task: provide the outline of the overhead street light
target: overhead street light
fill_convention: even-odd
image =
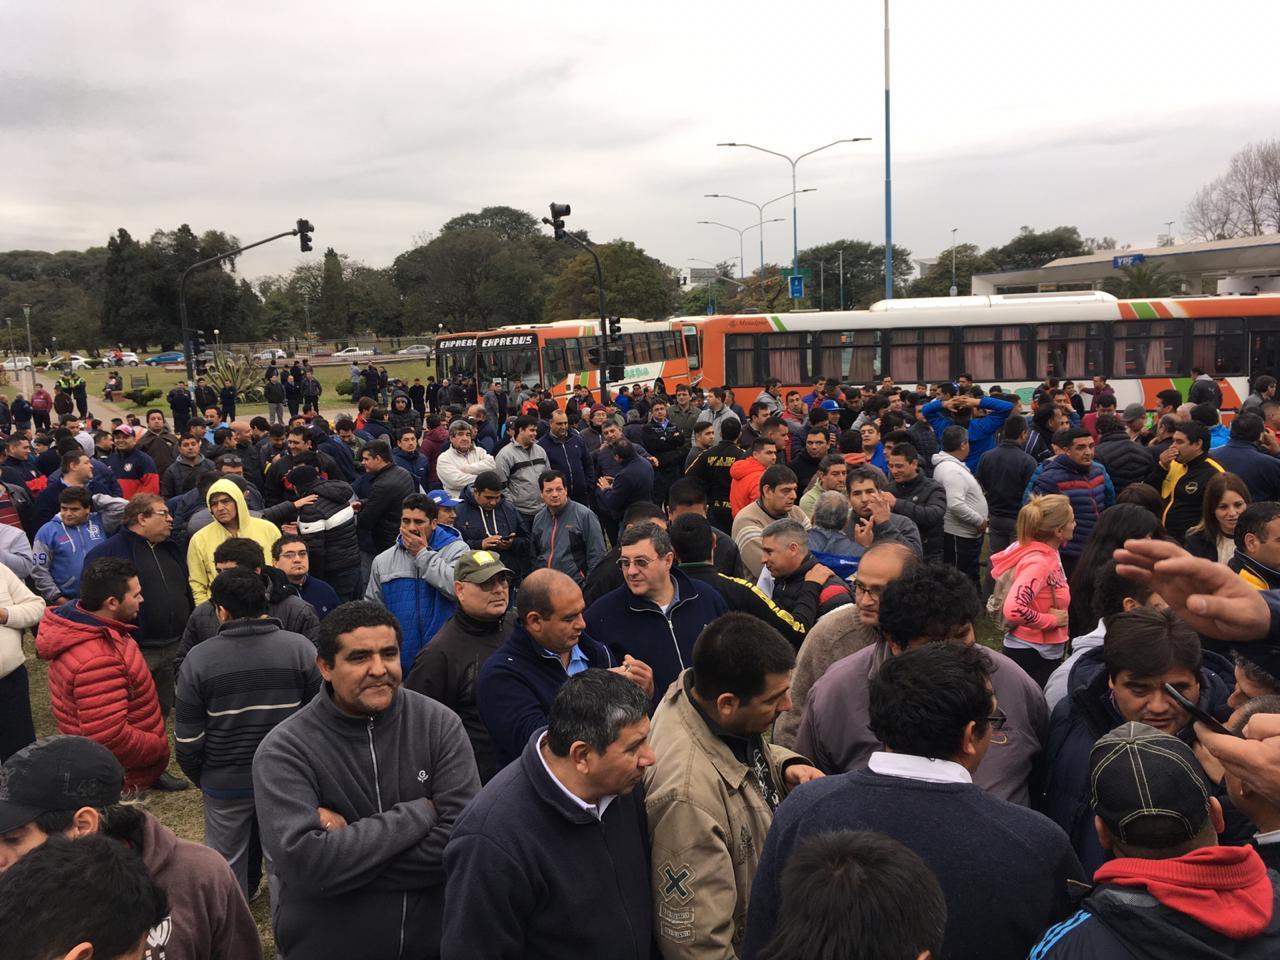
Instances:
[[[771,204],[795,195],[791,191],[763,203],[757,203],[736,196],[718,193],[704,194],[704,197],[728,199],[744,203],[757,209],[759,221],[757,225],[762,229],[759,240],[760,252],[760,262],[761,282],[763,282],[764,266],[763,232],[762,227],[765,222],[781,222],[782,219],[766,221],[763,218],[764,209]],[[817,188],[804,188],[798,193],[816,192]]]
[[[740,229],[719,221],[701,220],[695,222],[700,225],[713,225],[729,229],[739,235],[740,243],[740,252],[739,256],[740,266],[740,279],[744,278],[745,273],[743,255],[743,239],[746,231],[752,229],[760,229],[761,263],[761,277],[763,281],[764,264],[763,259],[763,225],[776,222],[784,222],[783,218],[773,218],[769,220],[761,220],[757,223]]]
[[[840,139],[810,150],[795,157],[752,144],[731,142],[718,143],[717,146],[748,148],[784,159],[790,164],[792,173],[793,250],[793,275],[798,274],[798,223],[795,196],[798,191],[796,185],[796,169],[800,160],[839,144],[869,141],[869,136]]]

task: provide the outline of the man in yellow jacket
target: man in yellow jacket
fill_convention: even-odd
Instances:
[[[223,478],[211,484],[206,495],[206,503],[214,520],[191,537],[188,549],[188,566],[189,582],[196,605],[200,604],[210,597],[210,586],[217,573],[214,560],[214,552],[219,545],[231,537],[250,538],[261,545],[265,556],[271,556],[271,547],[282,535],[280,529],[271,522],[251,515],[241,490],[233,481]]]
[[[721,959],[741,956],[751,885],[775,809],[793,787],[823,775],[804,758],[763,738],[778,715],[791,707],[789,689],[795,651],[777,631],[749,614],[728,613],[712,621],[700,634],[693,649],[693,667],[682,672],[667,691],[653,717],[649,740],[658,760],[646,775],[646,808],[652,847],[651,865],[656,941],[665,960]]]

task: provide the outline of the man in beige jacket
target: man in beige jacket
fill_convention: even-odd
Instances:
[[[748,614],[728,613],[707,624],[694,645],[692,669],[685,669],[667,691],[653,717],[650,740],[658,760],[647,774],[646,803],[652,849],[651,863],[656,939],[665,960],[723,959],[740,956],[753,877],[775,809],[792,788],[823,775],[803,757],[767,742],[762,735],[790,705],[789,688],[795,652],[776,630]]]

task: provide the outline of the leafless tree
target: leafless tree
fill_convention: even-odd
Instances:
[[[1233,197],[1224,177],[1218,177],[1200,189],[1188,205],[1183,215],[1183,224],[1190,235],[1202,240],[1226,239],[1241,235]]]

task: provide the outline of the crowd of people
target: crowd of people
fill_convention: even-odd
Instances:
[[[249,903],[268,895],[275,945],[282,958],[888,958],[1265,957],[1280,953],[1280,407],[1268,375],[1224,427],[1212,377],[1120,410],[1109,384],[1045,381],[1025,396],[968,377],[913,388],[819,377],[806,392],[771,381],[743,408],[730,389],[656,383],[600,397],[582,386],[563,408],[536,384],[392,380],[352,363],[352,414],[323,417],[311,369],[270,371],[267,417],[236,418],[234,391],[178,387],[164,410],[105,424],[71,410],[47,430],[11,420],[0,474],[0,957],[254,958],[262,954]],[[205,842],[183,841],[146,808],[147,792],[199,790]],[[58,736],[36,739],[23,641],[28,630],[43,661]]]

